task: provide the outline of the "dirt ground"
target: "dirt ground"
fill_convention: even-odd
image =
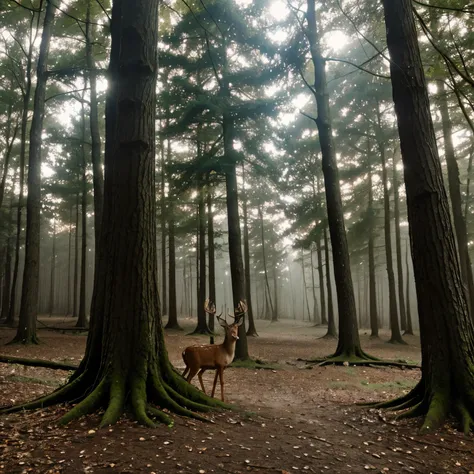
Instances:
[[[474,473],[474,437],[461,434],[451,425],[441,432],[423,436],[418,435],[419,420],[395,422],[389,413],[357,406],[357,402],[389,399],[407,392],[420,378],[419,370],[404,370],[397,368],[347,367],[309,367],[299,360],[328,355],[335,349],[336,341],[319,339],[326,331],[304,323],[292,321],[273,323],[258,321],[259,338],[250,338],[249,347],[252,356],[273,364],[269,370],[230,368],[225,373],[226,398],[241,410],[210,415],[213,423],[204,423],[175,416],[175,427],[144,428],[125,418],[109,429],[97,430],[100,415],[91,416],[60,428],[55,421],[68,409],[64,407],[0,416],[0,473],[148,473],[300,473],[359,473],[363,472],[396,473]],[[0,363],[0,404],[5,405],[28,400],[50,391],[66,380],[69,373]],[[43,329],[39,331],[42,344],[34,347],[5,346],[14,333],[11,329],[0,328],[0,353],[24,357],[79,363],[84,351],[86,339],[84,334],[64,334]],[[366,331],[360,331],[364,350],[382,358],[399,359],[419,363],[419,340],[415,337],[406,337],[409,346],[390,345],[385,342],[388,335],[382,332],[382,340],[370,341]],[[206,342],[208,338],[186,336],[186,331],[167,333],[166,340],[171,360],[179,368],[185,368],[180,354],[187,345]],[[72,325],[72,321],[61,318],[43,318],[47,325]],[[213,373],[207,372],[204,377],[206,389],[212,387]],[[187,330],[193,327],[192,321],[181,321]]]

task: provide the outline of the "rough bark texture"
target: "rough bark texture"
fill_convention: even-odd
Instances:
[[[445,156],[448,174],[448,186],[451,203],[455,232],[460,262],[461,274],[467,293],[471,316],[474,321],[474,284],[472,268],[468,247],[468,240],[466,222],[462,209],[462,201],[459,169],[454,149],[452,134],[452,124],[450,119],[446,92],[443,81],[437,81],[439,92],[438,100],[442,123]]]
[[[56,261],[56,223],[54,219],[53,226],[53,237],[51,257],[50,261],[51,265],[50,278],[50,285],[49,306],[49,314],[51,317],[54,311],[55,289],[55,283]]]
[[[90,121],[91,143],[91,156],[93,172],[94,206],[94,219],[95,239],[96,245],[99,241],[100,228],[102,220],[103,204],[104,182],[101,154],[101,143],[98,113],[97,86],[97,82],[93,52],[93,44],[94,40],[93,33],[93,26],[90,21],[90,15],[91,5],[93,0],[88,0],[86,15],[85,35],[86,37],[86,63],[89,71],[88,76],[90,87]],[[97,252],[96,259],[95,264],[97,264]]]
[[[19,342],[24,344],[37,343],[36,328],[36,319],[38,307],[40,256],[41,189],[41,168],[42,134],[45,105],[45,97],[47,77],[47,65],[50,41],[56,8],[52,1],[47,1],[41,41],[37,66],[37,81],[34,99],[33,115],[30,133],[27,205],[27,216],[25,250],[25,262],[18,330],[13,342]]]
[[[269,283],[267,264],[265,246],[265,233],[263,215],[262,209],[260,203],[258,206],[258,212],[260,223],[260,228],[262,251],[262,256],[264,272],[264,279],[266,291],[267,312],[270,311],[272,316],[274,313],[273,305]],[[304,277],[304,263],[302,259],[303,273]],[[265,315],[265,319],[267,319],[266,314]]]
[[[400,318],[400,322],[401,330],[406,331],[407,327],[405,303],[402,258],[401,242],[400,219],[399,185],[398,180],[397,161],[398,153],[396,150],[393,157],[393,177],[394,199],[395,236],[396,249],[397,271],[398,295]]]
[[[79,209],[79,201],[80,203],[79,192],[76,196],[76,205],[75,228],[75,236],[74,259],[74,267],[73,290],[73,309],[72,315],[75,319],[78,314],[78,293],[79,271],[79,224],[80,222],[79,217],[80,216]]]
[[[410,295],[410,280],[409,257],[409,246],[407,241],[406,246],[406,301],[406,305],[407,327],[405,333],[409,335],[413,335],[413,329],[411,312]]]
[[[316,123],[318,130],[322,156],[322,164],[325,186],[327,212],[332,248],[339,314],[339,339],[336,351],[331,359],[335,362],[339,362],[351,359],[357,359],[368,358],[361,348],[358,330],[354,292],[351,273],[349,253],[345,228],[339,178],[334,145],[333,140],[329,101],[326,82],[325,62],[321,53],[315,7],[315,0],[308,0],[307,18],[308,24],[307,33],[314,70],[314,84],[313,93],[315,97],[317,106],[317,116]]]
[[[120,59],[115,58],[109,66],[114,85],[109,91],[109,113],[117,112],[106,136],[108,143],[105,161],[104,218],[99,245],[98,274],[94,281],[91,325],[84,359],[67,384],[51,394],[27,404],[2,410],[8,412],[43,407],[57,403],[74,401],[75,405],[60,421],[65,423],[105,407],[101,426],[114,424],[125,410],[139,422],[147,426],[155,426],[152,417],[171,426],[172,418],[154,406],[164,408],[171,412],[204,419],[190,410],[209,410],[213,407],[224,406],[221,402],[208,397],[186,382],[172,367],[168,359],[164,341],[157,288],[156,233],[155,201],[154,197],[155,111],[158,30],[158,3],[153,0],[114,0],[112,12],[112,58],[120,46]]]
[[[418,300],[422,357],[422,378],[417,387],[401,399],[387,404],[399,408],[413,407],[403,416],[424,416],[422,431],[434,430],[443,423],[448,415],[452,414],[457,417],[466,433],[472,428],[474,411],[474,329],[469,314],[458,261],[454,235],[431,116],[426,83],[417,40],[417,34],[410,0],[383,0],[389,53],[392,60],[391,67],[392,86],[403,158],[412,254]]]
[[[313,250],[312,246],[310,250],[311,273],[312,286],[313,300],[313,320],[316,326],[320,324],[320,318],[317,298],[316,293],[315,273],[314,272]]]
[[[4,274],[4,278],[2,292],[2,305],[1,309],[0,320],[8,322],[8,317],[10,305],[11,289],[12,263],[12,235],[13,209],[13,193],[12,193],[8,218],[7,229],[7,238]]]

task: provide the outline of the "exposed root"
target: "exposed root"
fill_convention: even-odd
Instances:
[[[158,421],[166,425],[170,428],[174,426],[174,420],[162,411],[150,405],[147,405],[146,410],[146,411],[149,416],[157,418]]]
[[[57,370],[64,370],[68,371],[75,370],[79,367],[77,365],[67,364],[60,363],[46,360],[36,359],[31,359],[21,358],[4,355],[0,355],[0,363],[8,363],[21,365],[35,367],[42,367]]]
[[[123,383],[120,378],[116,377],[112,377],[111,387],[110,385],[109,403],[107,408],[101,420],[100,427],[109,426],[115,424],[123,413],[124,409],[125,401],[125,387]]]
[[[462,401],[458,401],[455,405],[455,410],[459,416],[463,432],[467,435],[474,426],[474,419],[471,415],[469,411]]]
[[[166,324],[166,326],[164,326],[164,329],[169,330],[174,330],[181,331],[183,330],[180,325],[177,322],[173,324]]]
[[[398,338],[391,338],[387,343],[391,344],[408,345],[408,343],[402,339]]]
[[[449,398],[448,394],[437,392],[436,391],[431,398],[421,430],[422,433],[427,433],[437,429],[443,424],[447,417],[449,412]]]
[[[199,335],[215,335],[214,333],[207,328],[205,329],[200,328],[196,328],[195,330],[185,335],[188,335],[186,336]]]
[[[415,418],[421,416],[426,412],[426,408],[424,402],[422,401],[418,403],[417,403],[411,408],[396,416],[396,420],[399,420]]]
[[[393,408],[404,404],[404,409],[412,406],[423,398],[424,390],[424,384],[421,380],[410,392],[402,396],[388,401],[382,402],[375,402],[361,403],[358,405],[384,409]]]

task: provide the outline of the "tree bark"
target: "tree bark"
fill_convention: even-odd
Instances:
[[[207,410],[224,404],[208,397],[186,382],[175,371],[168,360],[161,321],[157,284],[155,195],[154,191],[155,117],[158,29],[158,3],[153,0],[114,0],[112,12],[112,58],[120,46],[120,57],[112,61],[109,72],[113,79],[113,87],[108,91],[110,103],[109,114],[115,112],[114,126],[105,137],[109,143],[105,158],[105,183],[103,224],[99,244],[98,275],[94,282],[91,324],[85,357],[66,385],[51,394],[22,406],[18,406],[2,411],[9,412],[42,407],[58,403],[74,401],[75,405],[60,421],[66,423],[105,407],[101,426],[113,425],[124,412],[129,412],[138,423],[151,427],[155,426],[152,416],[170,426],[174,423],[169,415],[156,408],[155,404],[171,412],[205,420],[191,410]]]
[[[177,310],[176,277],[176,264],[175,231],[175,223],[173,210],[172,208],[173,204],[170,198],[169,201],[169,208],[170,208],[168,224],[168,243],[169,247],[168,251],[169,257],[169,264],[168,268],[169,272],[169,296],[168,317],[168,321],[165,327],[167,329],[182,330],[178,323]]]
[[[52,316],[54,311],[55,290],[55,286],[56,258],[56,221],[53,216],[53,230],[52,245],[51,260],[50,283],[49,307],[49,316]]]
[[[81,250],[81,272],[80,281],[79,304],[78,320],[75,326],[83,328],[88,326],[86,306],[86,287],[87,265],[87,177],[86,173],[87,167],[87,157],[85,147],[85,121],[84,104],[83,102],[81,111],[82,127],[82,142],[81,149],[82,161],[81,165],[82,179],[81,212],[82,223],[81,224],[82,229]]]
[[[397,269],[398,275],[398,295],[400,315],[401,330],[406,331],[407,327],[405,304],[402,259],[401,243],[400,220],[400,211],[398,173],[396,169],[398,152],[396,150],[393,157],[393,177],[394,199],[395,234],[396,246]]]
[[[38,308],[39,276],[41,203],[41,168],[42,134],[45,105],[45,97],[47,77],[47,65],[51,35],[56,7],[51,0],[47,0],[44,21],[37,66],[37,81],[34,99],[33,115],[30,133],[29,156],[27,208],[27,216],[25,250],[25,262],[18,330],[13,342],[19,342],[25,344],[37,343],[36,326],[36,320]]]
[[[317,300],[316,291],[315,277],[314,270],[313,253],[313,249],[311,246],[310,250],[311,270],[312,287],[313,299],[313,320],[315,324],[316,325],[320,325],[320,318],[318,304]]]
[[[382,167],[382,177],[384,200],[384,236],[389,295],[389,317],[391,333],[391,337],[388,343],[394,343],[405,344],[400,331],[397,306],[395,282],[392,254],[391,227],[390,206],[390,197],[388,187],[388,174],[385,151],[385,146],[380,135],[382,131],[381,126],[381,119],[379,105],[377,102],[377,130],[376,128],[377,143],[380,155]]]
[[[328,325],[326,302],[324,287],[324,283],[323,264],[322,256],[321,241],[319,237],[316,242],[317,255],[318,263],[318,276],[320,292],[321,312],[321,325]]]
[[[328,305],[327,303],[328,311],[328,329],[325,338],[336,338],[337,336],[333,303],[332,292],[332,288],[330,272],[330,268],[331,266],[329,256],[329,242],[326,227],[324,230],[324,246],[326,269],[326,281],[327,295]]]
[[[13,193],[12,193],[8,218],[7,229],[7,240],[5,262],[5,272],[2,293],[2,306],[1,310],[0,319],[5,321],[9,324],[8,317],[10,305],[11,290],[12,270],[12,238],[13,208]]]
[[[264,271],[264,278],[267,298],[265,299],[268,304],[267,309],[268,312],[268,308],[273,316],[274,311],[273,303],[272,301],[268,275],[266,255],[265,246],[265,235],[263,215],[260,203],[258,206],[258,212],[260,223],[261,238],[262,252],[262,256]]]
[[[410,280],[409,257],[409,247],[407,241],[406,246],[406,305],[407,327],[405,333],[409,335],[413,335],[413,329],[411,312],[410,295]]]
[[[77,193],[76,198],[76,207],[75,230],[74,267],[74,277],[73,286],[74,284],[73,293],[73,309],[72,316],[77,319],[78,315],[78,293],[79,271],[79,227],[80,223],[79,216],[79,201],[80,203],[79,193]]]
[[[316,18],[315,0],[307,0],[307,33],[314,70],[314,85],[312,89],[317,105],[317,114],[316,123],[318,130],[322,156],[322,168],[324,177],[328,220],[332,248],[339,316],[339,339],[337,348],[332,358],[334,362],[342,362],[351,359],[369,359],[360,346],[354,292],[351,273],[349,253],[345,228],[340,186],[334,145],[333,141],[329,99],[326,82],[325,62],[322,56]]]
[[[470,318],[456,249],[456,245],[436,142],[431,116],[426,83],[418,43],[411,0],[383,0],[387,33],[387,42],[391,60],[391,78],[403,159],[413,262],[418,301],[422,356],[422,380],[408,395],[390,404],[400,407],[413,407],[407,416],[424,416],[422,432],[437,429],[451,413],[459,419],[465,432],[470,431],[474,416],[474,326]]]
[[[209,178],[208,176],[207,209],[207,213],[208,219],[207,223],[208,239],[208,244],[209,280],[209,299],[215,304],[217,304],[216,299],[216,287],[215,264],[215,254],[214,231],[214,223],[212,206],[213,198],[213,193]],[[209,313],[208,320],[208,324],[209,330],[213,333],[215,329],[215,319],[214,314]]]
[[[101,143],[98,112],[97,83],[95,63],[93,53],[93,26],[90,21],[92,0],[88,0],[86,14],[85,36],[86,38],[86,63],[89,72],[87,76],[90,84],[90,122],[91,144],[91,157],[93,173],[94,205],[94,227],[95,233],[94,235],[96,246],[99,241],[100,228],[102,220],[103,204],[104,182],[101,153]],[[95,254],[95,265],[97,265],[97,251]]]
[[[168,314],[167,301],[168,292],[167,291],[166,266],[166,222],[167,218],[165,188],[165,164],[164,146],[161,149],[161,166],[160,179],[161,183],[160,190],[160,217],[161,239],[161,261],[162,283],[162,296],[161,300],[162,310],[162,314],[164,315]],[[169,161],[171,150],[170,141],[167,139],[167,156]]]
[[[248,323],[247,336],[257,337],[258,335],[255,325],[251,293],[251,283],[250,260],[250,247],[249,238],[248,215],[248,209],[247,194],[244,186],[242,200],[243,210],[244,238],[245,280],[245,288],[247,300],[247,307]],[[243,181],[245,185],[245,167],[242,165]]]
[[[459,254],[461,273],[467,294],[471,317],[474,322],[474,281],[471,261],[469,253],[466,221],[462,209],[462,203],[461,188],[459,174],[459,169],[455,153],[452,136],[452,124],[450,119],[446,92],[443,81],[437,81],[439,92],[438,101],[442,124],[445,156],[448,174],[448,186],[455,231],[457,246]]]

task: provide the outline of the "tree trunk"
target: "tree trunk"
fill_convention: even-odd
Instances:
[[[72,270],[71,266],[72,244],[72,217],[73,207],[71,204],[70,211],[69,220],[68,245],[68,267],[67,286],[67,302],[66,315],[71,314],[70,308],[71,302],[71,276]]]
[[[406,305],[407,327],[405,333],[409,335],[413,335],[413,329],[411,312],[410,295],[410,280],[409,257],[409,247],[407,241],[406,246]]]
[[[168,268],[169,272],[169,296],[168,319],[165,329],[169,329],[182,330],[178,323],[177,310],[176,278],[176,259],[175,236],[175,223],[173,210],[172,208],[173,204],[170,198],[169,203],[170,210],[168,224],[168,243],[169,247],[168,251],[169,255],[169,264]]]
[[[308,321],[311,321],[311,317],[310,310],[308,295],[307,287],[306,274],[306,268],[304,258],[304,252],[302,248],[301,253],[302,277],[304,302],[303,304],[306,303],[306,307],[308,315]],[[303,322],[304,320],[304,307],[303,309]]]
[[[457,245],[459,254],[461,273],[462,277],[467,293],[471,316],[474,322],[474,281],[470,256],[469,254],[466,221],[462,209],[462,202],[458,163],[456,157],[452,137],[452,125],[449,113],[446,92],[443,81],[437,81],[439,91],[438,100],[441,117],[443,132],[445,156],[448,174],[448,187],[453,217]]]
[[[399,188],[398,179],[398,172],[396,169],[398,152],[396,150],[393,157],[393,177],[394,199],[395,234],[398,280],[398,289],[401,330],[406,331],[407,327],[405,304],[403,278],[402,254],[401,247],[400,218]]]
[[[264,278],[267,297],[266,299],[267,305],[267,311],[269,310],[272,316],[274,312],[274,309],[270,290],[268,274],[266,257],[265,244],[265,233],[263,217],[263,214],[260,203],[258,206],[258,213],[260,222],[261,238],[262,252],[262,256],[264,272]]]
[[[369,170],[369,182],[368,203],[368,207],[367,211],[369,220],[368,254],[369,266],[369,282],[370,316],[371,338],[378,338],[378,333],[379,329],[378,325],[377,302],[376,283],[375,266],[374,245],[375,237],[374,233],[375,223],[375,213],[373,205],[372,173],[372,166],[369,158],[368,168]],[[368,144],[368,152],[370,152],[370,144]]]
[[[26,59],[27,61],[25,69],[25,82],[23,94],[23,103],[21,120],[20,143],[19,168],[19,193],[17,215],[17,225],[15,245],[15,258],[13,272],[10,301],[7,324],[13,325],[16,313],[16,299],[19,270],[20,252],[24,201],[25,161],[26,163],[26,145],[29,105],[31,93],[32,79],[32,60],[34,39],[33,36],[33,24],[35,16],[33,13],[30,21],[29,38],[29,45]]]
[[[95,69],[95,63],[93,55],[93,45],[94,41],[93,32],[93,26],[90,21],[91,9],[92,0],[88,0],[86,14],[85,36],[86,38],[86,62],[89,72],[87,76],[90,86],[90,121],[91,143],[91,157],[93,172],[94,206],[94,218],[95,240],[96,246],[99,241],[100,228],[102,220],[103,204],[104,180],[102,168],[100,131],[98,113],[97,85],[97,81]],[[97,264],[97,251],[95,254],[95,267]]]
[[[314,85],[312,89],[317,105],[317,117],[315,121],[318,129],[322,156],[322,168],[324,177],[328,220],[333,256],[339,315],[339,339],[336,351],[331,359],[335,362],[357,359],[369,359],[360,346],[354,292],[351,273],[349,253],[346,234],[337,164],[332,134],[329,100],[326,82],[325,62],[321,53],[316,17],[315,0],[307,0],[307,19],[308,27],[306,32],[309,41],[312,60],[314,67]]]
[[[164,315],[168,314],[167,301],[168,292],[167,291],[166,258],[166,222],[167,218],[165,188],[165,162],[164,147],[161,148],[161,170],[160,177],[161,181],[160,192],[160,207],[161,245],[161,261],[162,283],[162,296],[161,300],[162,310],[162,314]],[[167,139],[167,151],[168,159],[170,158],[171,148],[170,141]]]
[[[337,336],[335,321],[334,309],[333,306],[332,289],[330,273],[330,268],[331,266],[329,256],[329,244],[326,227],[324,230],[324,246],[326,269],[326,282],[328,305],[328,329],[326,334],[323,338],[336,338]]]
[[[391,60],[391,78],[403,159],[413,262],[418,301],[422,356],[422,380],[410,393],[390,405],[413,407],[408,416],[424,416],[423,432],[437,429],[451,413],[460,420],[465,432],[469,431],[473,422],[474,412],[474,326],[470,318],[456,250],[456,245],[436,142],[431,116],[426,83],[418,44],[411,0],[383,0],[387,33],[387,42]]]
[[[324,287],[324,283],[323,264],[322,256],[321,241],[319,237],[316,242],[317,255],[318,263],[318,276],[320,293],[321,311],[321,325],[328,325],[326,302]]]
[[[79,215],[79,193],[76,196],[76,208],[75,231],[75,237],[74,274],[74,279],[73,286],[74,284],[73,293],[73,309],[72,316],[77,319],[78,315],[78,293],[79,271],[79,222],[80,224]]]
[[[103,224],[99,244],[98,276],[95,280],[90,331],[84,359],[67,384],[54,392],[33,402],[4,411],[15,411],[46,406],[74,399],[75,406],[60,421],[65,423],[105,407],[101,426],[114,424],[126,410],[139,423],[150,427],[155,426],[152,417],[171,426],[172,420],[169,415],[156,408],[154,404],[171,412],[203,419],[189,410],[209,410],[211,406],[224,406],[221,402],[211,399],[186,382],[173,370],[167,356],[162,328],[157,287],[156,230],[154,175],[155,135],[154,131],[158,32],[158,3],[152,0],[114,0],[112,14],[112,57],[121,43],[120,60],[114,59],[109,67],[115,85],[108,91],[110,100],[115,102],[108,113],[116,112],[115,125],[106,136],[109,145],[105,160],[105,183]]]
[[[316,325],[320,325],[320,318],[316,292],[315,276],[314,271],[313,253],[313,249],[312,245],[310,249],[311,267],[312,291],[313,295],[313,320],[315,324]]]
[[[390,197],[388,187],[388,174],[385,151],[385,146],[380,136],[381,132],[381,120],[379,106],[377,101],[377,130],[376,128],[377,143],[381,159],[382,169],[382,177],[384,200],[384,236],[387,271],[389,294],[389,313],[391,334],[390,343],[394,343],[405,344],[400,331],[397,306],[395,280],[392,255],[391,226],[390,209]]]
[[[209,176],[208,178],[207,207],[207,212],[208,220],[207,224],[208,238],[208,251],[209,273],[209,299],[215,304],[217,304],[216,299],[216,287],[215,264],[215,254],[214,231],[214,223],[212,206],[213,194]],[[214,314],[209,313],[208,320],[208,324],[209,330],[213,333],[215,329],[215,319]]]
[[[87,265],[87,175],[86,177],[87,163],[85,145],[85,121],[84,104],[82,104],[81,116],[82,120],[82,143],[81,147],[82,159],[81,167],[82,175],[81,217],[82,217],[81,262],[80,290],[79,297],[79,309],[76,327],[87,327],[88,323],[87,319],[86,304],[86,287]]]
[[[56,222],[53,216],[53,228],[52,247],[51,260],[50,283],[49,306],[49,316],[52,316],[54,311],[55,289],[55,283],[56,261]]]
[[[205,203],[203,182],[198,182],[198,194],[199,192],[198,203],[197,235],[198,241],[197,264],[198,277],[197,280],[197,326],[193,332],[193,334],[209,334],[210,332],[207,323],[205,309],[204,311],[206,296],[206,253],[205,242],[206,226]],[[198,150],[202,146],[198,143]],[[197,154],[201,154],[199,150]]]
[[[19,342],[25,344],[37,343],[36,328],[36,320],[38,308],[40,240],[41,202],[41,165],[42,135],[45,106],[45,97],[47,77],[47,65],[50,41],[56,7],[51,0],[47,0],[44,21],[37,66],[37,81],[34,99],[33,115],[30,133],[28,178],[27,215],[25,250],[25,261],[18,330],[13,342]]]
[[[251,294],[251,283],[250,260],[250,246],[249,239],[248,216],[248,209],[247,196],[244,186],[242,199],[243,207],[244,239],[245,279],[245,291],[246,291],[248,323],[247,336],[255,337],[259,336],[256,329],[253,312],[253,308]],[[245,169],[243,164],[242,167],[243,181],[245,185]]]
[[[7,242],[5,262],[5,273],[2,292],[2,306],[1,310],[0,319],[6,321],[8,324],[8,317],[10,305],[12,272],[12,238],[13,208],[13,193],[12,193],[9,213],[7,227]]]

